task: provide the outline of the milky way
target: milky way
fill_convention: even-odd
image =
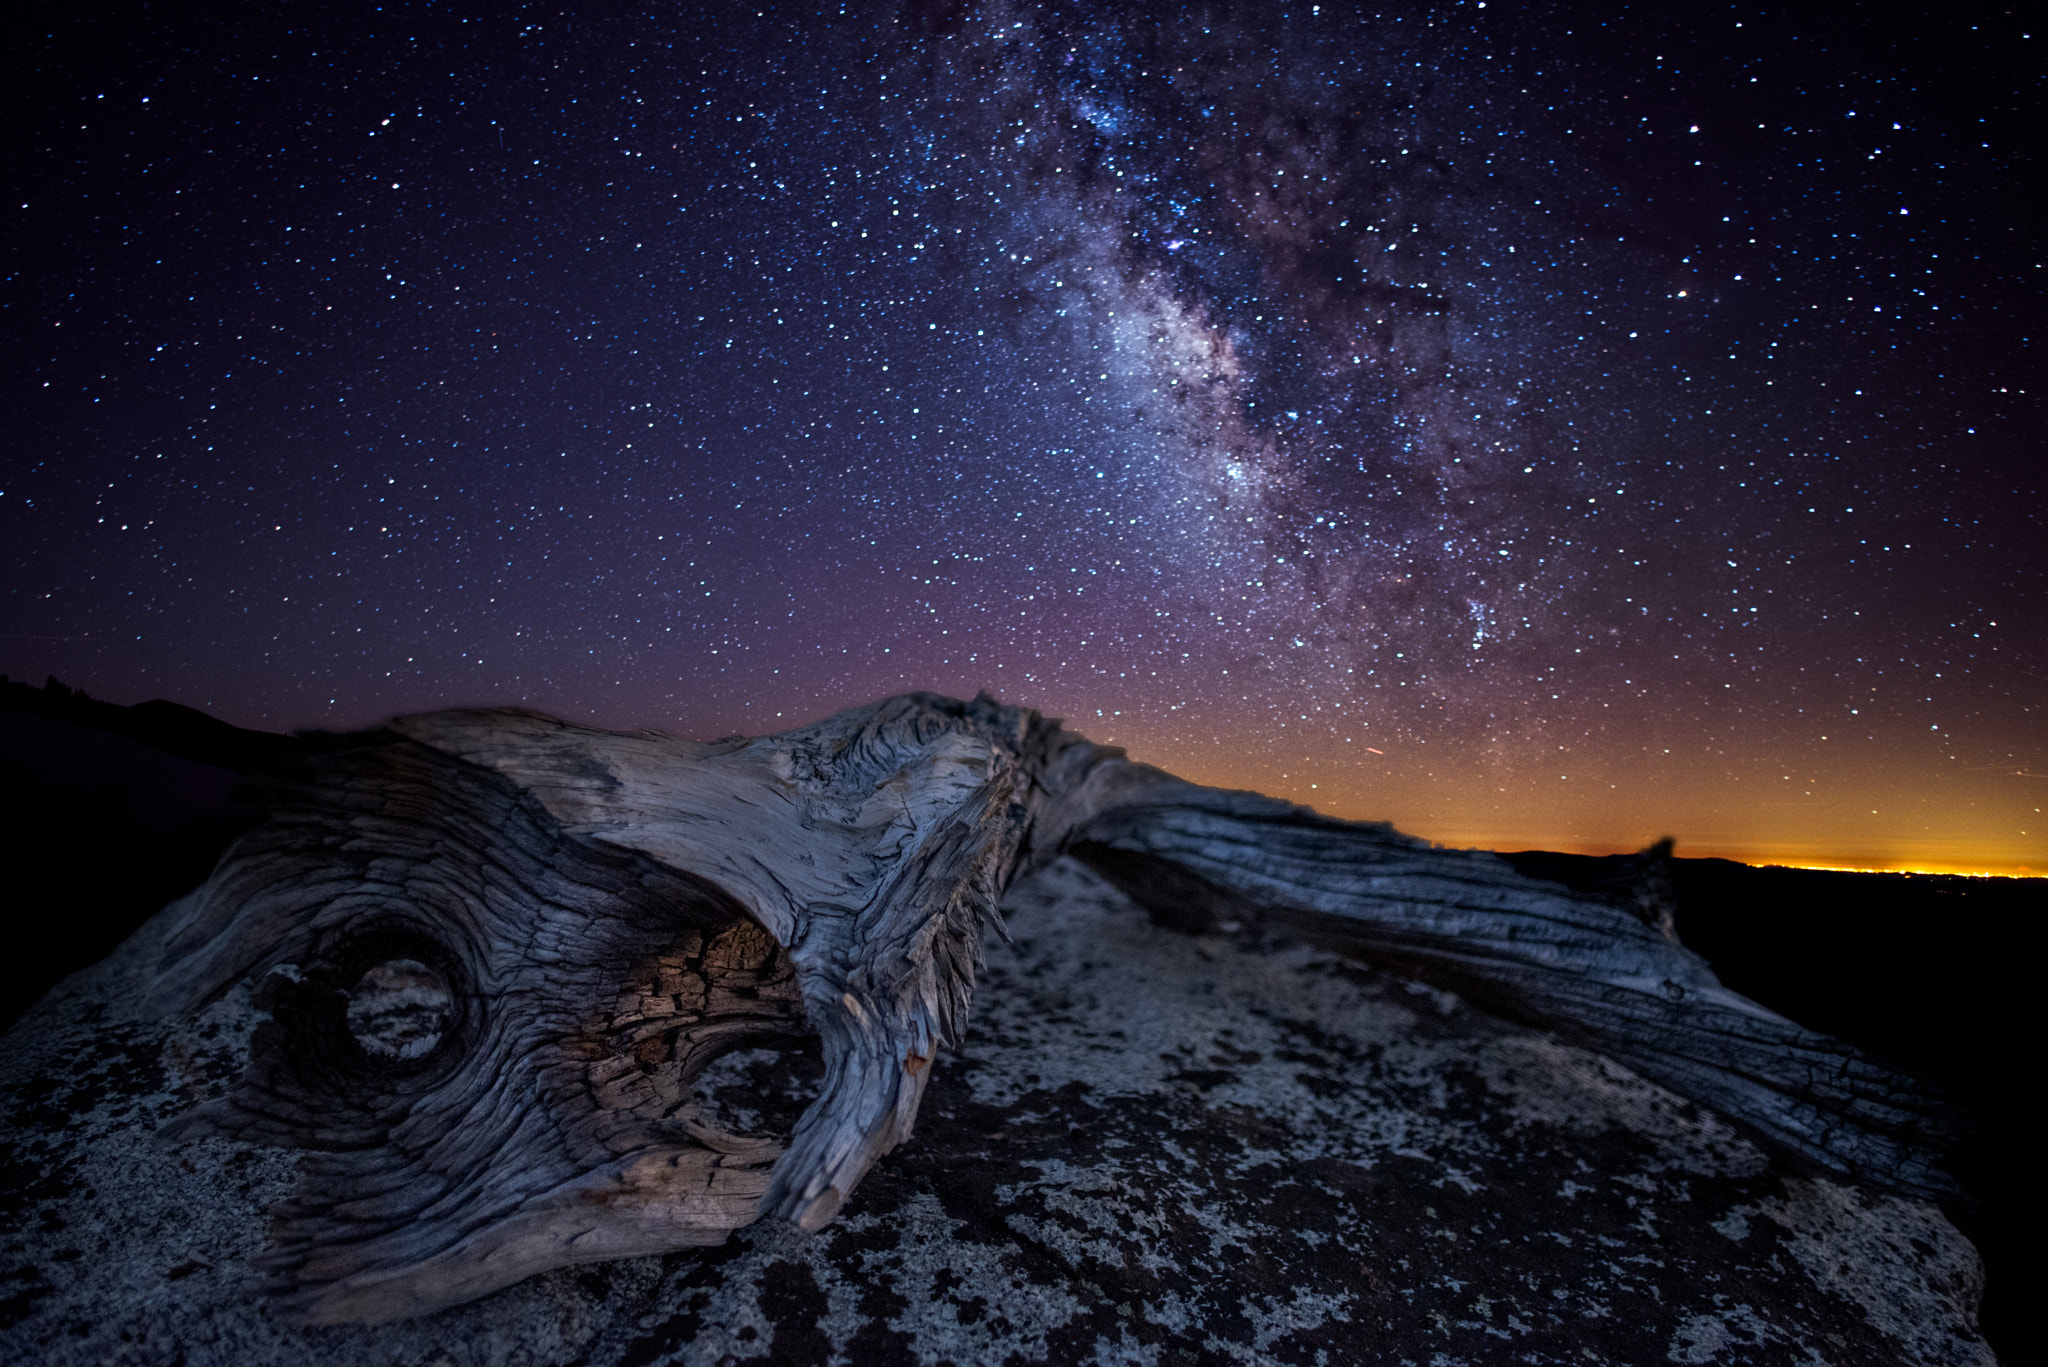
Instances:
[[[769,731],[890,690],[996,691],[1175,769],[1470,843],[1619,848],[1671,831],[1697,852],[1986,868],[2043,865],[2041,418],[2031,356],[2040,244],[2020,207],[2039,106],[2031,35],[2008,16],[1943,18],[1910,32],[1729,12],[1675,16],[1457,5],[1342,18],[1317,8],[1000,5],[631,14],[402,6],[368,14],[73,21],[17,45],[9,368],[15,414],[1,496],[0,661],[15,678],[52,673],[119,701],[170,695],[250,726],[352,725],[448,703],[507,702],[689,734]]]

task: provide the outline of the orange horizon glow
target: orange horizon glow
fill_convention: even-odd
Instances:
[[[1761,856],[1719,849],[1687,850],[1682,846],[1673,852],[1680,859],[1723,859],[1754,868],[1782,868],[1794,870],[1874,874],[1878,873],[2004,879],[2048,879],[2048,870],[2038,870],[2026,865],[1996,868],[1960,863],[1925,863],[1906,861],[1863,863],[1846,863]],[[1609,847],[1577,848],[1546,846],[1551,852],[1598,857],[1633,853],[1637,851]]]
[[[1197,783],[1258,791],[1346,819],[1387,822],[1403,833],[1447,847],[1502,851],[1541,850],[1595,856],[1633,853],[1669,835],[1680,859],[1722,858],[1751,867],[2020,879],[2048,878],[2048,789],[2036,764],[1971,762],[1925,740],[1877,736],[1808,744],[1796,736],[1760,736],[1753,749],[1712,743],[1678,729],[1656,736],[1617,726],[1600,735],[1553,737],[1533,762],[1525,748],[1443,731],[1402,747],[1265,733],[1173,734],[1149,718],[1094,737]]]
[[[2035,879],[2048,878],[2048,873],[2037,872],[2023,866],[2011,871],[1996,871],[1960,867],[1918,867],[1900,866],[1868,868],[1819,864],[1781,864],[1751,865],[1755,867],[1783,867],[1819,871],[1871,873],[1890,873],[2008,879]]]

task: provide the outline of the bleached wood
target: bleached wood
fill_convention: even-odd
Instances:
[[[1938,1156],[1959,1137],[1951,1111],[1936,1090],[1836,1039],[1808,1030],[1723,986],[1703,959],[1677,943],[1668,907],[1617,904],[1523,876],[1489,852],[1439,849],[1378,824],[1337,821],[1267,797],[1203,789],[1154,771],[1146,776],[1112,770],[1095,780],[1113,789],[1074,836],[1079,854],[1139,902],[1185,921],[1193,904],[1211,919],[1233,916],[1300,933],[1467,995],[1503,1013],[1592,1045],[1682,1094],[1747,1123],[1808,1158],[1883,1189],[1934,1197],[1956,1190]]]
[[[415,1313],[569,1261],[706,1242],[766,1211],[815,1230],[834,1217],[870,1166],[910,1134],[935,1054],[957,1040],[999,897],[1014,879],[1073,850],[1166,922],[1207,929],[1232,921],[1321,938],[1584,1041],[1837,1171],[1908,1193],[1948,1190],[1937,1156],[1948,1137],[1941,1100],[1912,1080],[1734,994],[1673,937],[1653,898],[1625,906],[1522,876],[1490,853],[1439,849],[1382,825],[1339,821],[1260,795],[1197,787],[1089,742],[1024,709],[912,693],[773,736],[708,743],[587,728],[521,710],[473,710],[400,718],[382,741],[312,767],[271,825],[247,837],[188,906],[159,981],[166,1003],[188,1003],[272,966],[330,959],[364,921],[400,921],[469,984],[467,1031],[436,1056],[448,1072],[367,1106],[319,1107],[320,1080],[274,1046],[251,1084],[192,1124],[357,1155],[323,1170],[317,1198],[283,1221],[279,1260],[312,1314],[329,1319]],[[716,1133],[689,1115],[687,1081],[717,1050],[779,1025],[774,1002],[717,992],[735,971],[771,985],[779,971],[823,1048],[826,1081],[764,1181],[762,1143]],[[708,942],[741,910],[768,933],[787,968],[725,966]],[[619,988],[664,973],[713,983],[705,998]],[[411,1211],[410,1232],[358,1237],[335,1223],[349,1212],[386,1222]]]
[[[702,744],[651,733],[605,733],[525,712],[459,712],[400,719],[393,727],[405,735],[505,775],[537,798],[570,834],[636,850],[709,879],[731,894],[791,951],[811,1022],[823,1039],[828,1074],[824,1094],[799,1125],[778,1168],[768,1207],[813,1230],[829,1221],[872,1162],[909,1135],[937,1048],[954,1043],[966,1011],[985,926],[1000,924],[995,904],[1011,875],[1027,807],[1016,799],[1034,714],[990,704],[965,705],[913,695],[842,713],[813,726],[755,740]]]

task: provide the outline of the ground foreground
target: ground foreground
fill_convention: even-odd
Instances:
[[[940,1059],[915,1138],[885,1159],[821,1235],[757,1224],[716,1249],[557,1271],[438,1315],[376,1327],[294,1328],[259,1293],[266,1208],[292,1191],[300,1155],[213,1139],[171,1149],[153,1131],[237,1074],[254,1015],[239,992],[193,1023],[150,1023],[130,1009],[153,949],[149,927],[101,966],[73,978],[9,1032],[3,1067],[7,1174],[0,1239],[0,1356],[67,1363],[512,1365],[779,1362],[1991,1363],[1973,1320],[1983,1278],[1977,1253],[1934,1206],[1849,1188],[1761,1148],[1723,1121],[1598,1056],[1478,1013],[1451,996],[1285,941],[1165,931],[1080,866],[1065,861],[1015,889],[1006,905],[1016,944],[992,943],[965,1050]],[[732,1127],[786,1131],[816,1085],[816,1060],[758,1050],[727,1058],[699,1086]]]

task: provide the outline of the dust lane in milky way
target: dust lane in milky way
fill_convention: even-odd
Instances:
[[[1608,849],[1675,833],[1689,854],[1980,869],[2043,868],[2043,544],[2029,329],[2038,316],[2037,242],[2017,228],[2033,37],[2003,16],[1853,32],[1761,15],[1636,16],[1459,5],[1379,13],[1065,6],[617,15],[406,6],[364,15],[65,21],[20,44],[9,316],[15,422],[0,507],[8,567],[0,655],[15,678],[51,672],[117,700],[169,695],[251,726],[350,725],[449,703],[504,702],[692,734],[769,731],[887,691],[992,689],[1193,778],[1254,787],[1460,844]]]

